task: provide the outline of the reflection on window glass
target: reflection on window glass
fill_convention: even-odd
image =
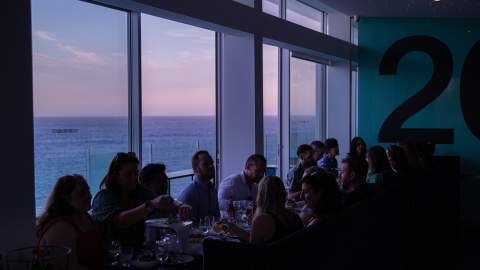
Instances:
[[[296,152],[296,148],[302,144],[308,144],[315,139],[320,139],[315,137],[319,128],[317,116],[318,106],[316,99],[317,89],[321,82],[317,70],[320,65],[315,63],[291,57],[290,64],[290,136],[289,138],[290,166],[295,165],[297,161]]]
[[[279,53],[279,49],[276,47],[268,45],[263,45],[263,98],[264,120],[264,137],[265,153],[269,167],[269,175],[274,175],[280,173],[276,170],[278,163],[278,150],[279,128],[278,103],[279,79],[278,73],[279,69],[278,63]]]
[[[87,178],[93,195],[95,194],[112,158],[118,151],[128,151],[128,94],[127,49],[127,13],[75,0],[37,0],[32,2],[33,93],[34,99],[34,142],[36,214],[41,215],[47,198],[57,178],[66,174],[81,174]]]
[[[215,159],[216,148],[215,103],[215,32],[147,15],[142,14],[142,117],[143,161],[144,165],[151,162],[161,162],[167,166],[167,173],[183,170],[191,169],[191,157],[197,149],[207,149]],[[190,181],[190,177],[172,180],[171,185],[171,194],[176,197]]]
[[[298,0],[287,0],[287,20],[292,22],[314,30],[320,32],[324,32],[323,18],[324,14],[320,11],[297,1]]]
[[[265,13],[278,17],[280,17],[280,0],[262,0],[262,8]]]

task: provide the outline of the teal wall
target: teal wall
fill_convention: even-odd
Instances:
[[[413,52],[404,56],[399,63],[397,74],[393,75],[379,75],[379,68],[380,62],[387,48],[400,39],[411,36],[424,35],[437,38],[447,45],[454,57],[453,76],[448,86],[440,96],[405,122],[402,127],[409,128],[454,128],[454,145],[437,145],[437,154],[460,155],[462,160],[462,171],[467,174],[480,174],[480,140],[472,134],[464,121],[460,104],[460,76],[465,58],[476,41],[480,40],[480,19],[401,19],[361,18],[359,26],[359,45],[360,49],[359,60],[359,135],[365,138],[369,145],[377,144],[380,127],[390,113],[411,96],[423,88],[432,76],[432,62],[429,56],[420,52]],[[480,69],[478,73],[480,92]]]
[[[418,35],[424,35],[437,38],[447,45],[453,56],[453,76],[448,86],[442,94],[432,102],[407,120],[402,127],[407,128],[454,128],[454,143],[449,145],[437,145],[437,154],[444,155],[457,155],[461,157],[463,177],[461,181],[461,201],[462,217],[464,222],[480,224],[480,147],[480,141],[468,128],[462,113],[460,98],[460,78],[465,59],[475,42],[480,41],[480,19],[401,19],[361,18],[359,26],[359,67],[358,134],[364,138],[370,146],[378,143],[379,130],[386,118],[403,102],[423,88],[432,76],[433,65],[430,57],[423,53],[413,52],[401,58],[396,75],[380,75],[379,66],[385,51],[395,42],[406,37]],[[480,70],[478,70],[478,91],[480,91]]]

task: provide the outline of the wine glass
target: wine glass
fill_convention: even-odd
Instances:
[[[134,251],[133,247],[129,247],[121,246],[121,251],[119,257],[119,262],[121,263],[122,267],[128,267],[130,266],[129,261],[133,258],[134,252]]]
[[[111,241],[108,249],[109,259],[112,263],[112,265],[114,265],[118,264],[119,257],[121,253],[121,245],[120,241],[116,240],[112,240],[114,241]]]

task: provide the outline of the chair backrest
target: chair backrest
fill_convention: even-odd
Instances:
[[[347,209],[337,217],[298,232],[271,245],[271,252],[275,259],[272,264],[274,269],[291,269],[296,268],[300,269],[314,266],[319,269],[393,269],[400,264],[400,227],[401,229],[399,194],[399,190],[389,190],[357,204]]]
[[[204,269],[237,269],[241,270],[258,269],[271,269],[270,265],[271,257],[268,247],[264,245],[257,245],[241,243],[222,241],[210,239],[206,239],[203,244],[204,254]]]

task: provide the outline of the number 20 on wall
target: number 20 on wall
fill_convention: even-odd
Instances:
[[[396,42],[388,48],[383,57],[380,64],[380,75],[393,75],[397,73],[398,65],[402,57],[411,52],[421,52],[425,53],[431,57],[433,64],[433,73],[431,78],[427,84],[419,91],[394,110],[387,118],[382,125],[378,138],[379,142],[396,142],[404,140],[421,141],[427,141],[439,144],[454,144],[454,129],[401,128],[404,122],[441,95],[448,85],[452,77],[453,69],[453,57],[448,47],[441,40],[428,36],[410,36],[402,39]],[[480,106],[478,102],[480,99],[480,41],[477,41],[471,49],[466,58],[463,66],[460,84],[460,93],[461,107],[464,119],[469,129],[476,137],[480,139]]]

